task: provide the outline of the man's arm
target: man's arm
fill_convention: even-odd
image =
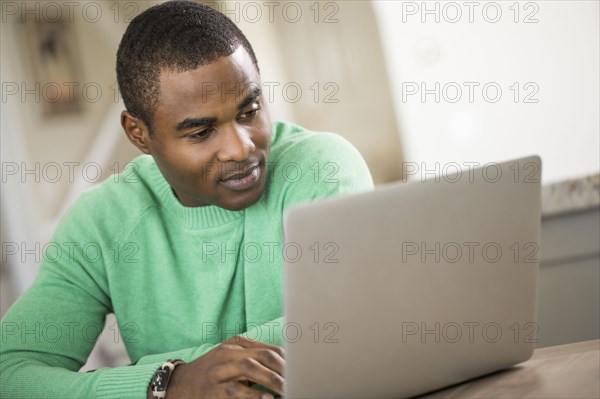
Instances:
[[[181,358],[190,364],[178,366],[169,387],[169,397],[177,397],[178,392],[185,397],[207,393],[230,392],[226,396],[248,393],[244,381],[256,382],[278,393],[282,391],[283,353],[281,347],[283,318],[256,327],[219,345],[207,344],[174,352],[149,355],[141,358],[135,365],[113,368],[104,368],[88,373],[76,372],[82,367],[90,353],[104,324],[105,307],[80,289],[63,281],[56,280],[52,283],[42,285],[36,282],[10,310],[2,321],[2,331],[0,355],[0,397],[44,398],[51,397],[107,397],[118,398],[139,397],[147,391],[152,374],[168,359]],[[260,337],[265,343],[245,337]],[[263,391],[253,390],[258,399]]]
[[[44,256],[39,272],[33,284],[14,304],[2,320],[0,343],[0,397],[33,398],[64,397],[90,398],[95,397],[144,397],[149,380],[161,362],[114,368],[102,368],[94,372],[83,373],[77,372],[86,362],[104,326],[105,317],[112,309],[106,266],[115,253],[108,250],[87,253],[81,248],[107,248],[100,240],[104,235],[99,233],[100,224],[94,217],[98,213],[95,203],[89,201],[91,197],[84,194],[62,219]],[[112,233],[108,238],[118,242],[121,238],[118,231]]]
[[[152,364],[111,369],[105,368],[89,373],[77,372],[85,363],[104,325],[104,317],[109,311],[107,298],[88,276],[67,268],[59,274],[60,266],[43,265],[34,285],[13,305],[1,322],[0,373],[0,397],[40,398],[55,397],[131,397],[144,391],[148,381],[159,364]]]

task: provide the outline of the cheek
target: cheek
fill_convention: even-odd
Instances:
[[[194,168],[196,165],[209,160],[212,149],[212,144],[206,144],[194,143],[185,139],[181,139],[170,143],[162,147],[161,152],[162,157],[170,164],[179,169],[183,169]]]
[[[160,167],[172,180],[185,181],[192,179],[193,181],[193,176],[197,174],[205,160],[197,150],[194,150],[194,145],[183,145],[180,144],[176,145],[165,146],[155,153],[155,158]]]
[[[254,131],[254,141],[256,146],[265,149],[270,148],[271,136],[271,125],[270,121],[268,117],[263,117],[258,125]]]

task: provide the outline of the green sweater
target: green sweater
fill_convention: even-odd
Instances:
[[[285,210],[294,204],[372,189],[372,180],[366,164],[356,149],[340,136],[329,133],[312,133],[290,123],[276,122],[274,126],[265,192],[257,203],[241,211],[230,211],[214,206],[190,208],[180,204],[150,156],[140,156],[121,174],[113,177],[84,193],[63,218],[44,254],[39,274],[30,289],[15,303],[2,320],[0,358],[0,397],[49,398],[118,398],[145,397],[152,374],[166,359],[177,358],[190,362],[230,337],[242,333],[251,338],[277,345],[283,345],[282,288],[283,259],[297,256],[294,250],[283,246],[282,218]],[[116,316],[119,328],[109,332],[123,341],[133,365],[82,373],[78,371],[85,363],[104,325],[105,316],[112,311]]]

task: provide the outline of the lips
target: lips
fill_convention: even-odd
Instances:
[[[243,178],[249,176],[253,171],[255,169],[259,166],[259,162],[254,162],[244,167],[242,171],[237,171],[226,174],[221,179],[221,181],[235,180]]]
[[[219,184],[231,190],[238,191],[242,191],[247,190],[251,188],[260,180],[261,174],[261,170],[258,162],[254,162],[245,167],[242,171],[238,172],[230,173],[226,174],[219,182]]]

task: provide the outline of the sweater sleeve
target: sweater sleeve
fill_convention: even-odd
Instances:
[[[0,397],[37,398],[60,397],[86,398],[97,397],[133,397],[144,392],[153,373],[160,364],[122,367],[111,369],[105,368],[89,373],[77,372],[85,363],[104,325],[104,318],[108,311],[107,305],[94,282],[85,272],[72,270],[60,271],[60,266],[45,263],[33,285],[14,305],[2,320],[2,332],[0,354]]]
[[[156,363],[114,368],[103,368],[89,373],[77,372],[85,363],[104,326],[105,317],[111,310],[108,282],[105,276],[105,254],[95,251],[103,246],[95,237],[94,231],[97,227],[87,215],[90,211],[85,205],[85,201],[78,201],[61,221],[50,243],[46,245],[40,270],[32,286],[14,303],[1,322],[0,355],[0,397],[13,398],[41,398],[144,397],[151,377],[160,364]]]
[[[169,359],[181,359],[188,363],[205,354],[220,344],[216,344],[207,343],[196,347],[188,348],[171,352],[142,356],[136,363],[136,365],[157,364],[161,364]],[[283,346],[283,337],[284,317],[279,318],[251,328],[239,335],[244,337],[250,339],[277,346]]]

